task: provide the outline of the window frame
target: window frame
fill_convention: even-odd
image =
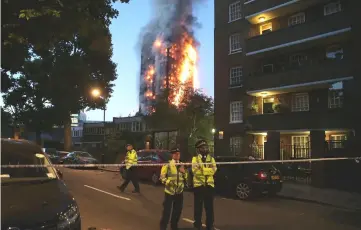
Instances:
[[[324,16],[326,16],[334,14],[342,11],[342,8],[341,1],[333,1],[335,2],[331,2],[325,5],[324,5],[323,9],[324,13]],[[331,7],[335,10],[327,12],[329,6],[330,9]]]
[[[241,155],[242,150],[243,146],[243,137],[238,135],[236,136],[231,136],[229,140],[229,145],[230,151],[232,154],[232,156],[237,156]],[[234,148],[234,147],[237,143],[237,147]],[[238,150],[239,154],[236,154],[236,153]],[[232,144],[235,142],[236,142],[236,144]]]
[[[266,30],[262,30],[263,27],[270,26],[270,32],[274,31],[273,30],[273,27],[272,22],[267,22],[259,26],[260,34],[260,35],[264,35],[263,31],[268,31]]]
[[[306,22],[306,16],[304,12],[301,12],[290,16],[288,19],[288,26],[290,27],[302,24]],[[301,22],[297,22],[297,20],[298,16],[302,16],[301,18]],[[295,23],[296,21],[296,23],[293,24],[292,22],[295,17],[296,19]]]
[[[242,52],[241,41],[241,33],[233,33],[235,34],[231,34],[229,37],[229,54],[233,54]],[[238,40],[239,46],[240,47],[233,50],[232,47],[233,47],[232,44],[232,40],[233,42],[232,38],[239,36],[239,42]]]
[[[331,109],[335,109],[342,108],[343,106],[343,90],[329,90],[328,95],[328,108]],[[338,94],[342,94],[337,96],[339,96],[338,100],[336,97],[335,99],[337,93]]]
[[[228,20],[229,23],[239,20],[243,18],[242,13],[242,5],[241,1],[237,1],[235,2],[234,2],[230,4],[229,5],[228,11],[229,15]],[[239,11],[238,12],[237,7],[239,7]],[[234,9],[234,12],[232,12],[232,9]],[[233,20],[232,17],[232,16],[234,16]],[[236,7],[234,8],[231,7]],[[240,17],[237,17],[238,16]]]
[[[292,96],[291,111],[294,112],[304,112],[309,111],[310,106],[309,103],[309,94],[307,93],[295,93],[297,94],[293,94]],[[296,105],[294,104],[298,102],[295,102],[295,99],[301,97],[306,97],[307,99],[307,105],[308,106],[304,107],[306,109],[302,109],[302,107],[296,106],[298,105],[294,106]]]
[[[243,103],[240,99],[239,101],[234,101],[230,102],[230,124],[239,123],[243,123],[243,118],[244,108]],[[233,105],[237,105],[238,103],[239,107],[239,114],[240,112],[239,118],[240,118],[239,120],[235,120],[233,116],[234,115],[232,114],[237,112],[233,112],[233,107],[234,109]]]
[[[229,71],[229,86],[232,87],[241,87],[243,82],[243,66],[242,66],[238,65],[240,66],[235,66],[230,68]],[[240,73],[240,75],[238,76],[235,74]],[[235,81],[238,79],[239,79],[239,81]],[[232,85],[232,82],[236,82],[234,83]],[[232,72],[233,71],[235,72]]]

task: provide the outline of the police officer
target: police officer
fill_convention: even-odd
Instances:
[[[140,193],[140,191],[137,174],[137,168],[133,166],[136,165],[137,165],[137,161],[138,157],[137,156],[137,152],[134,150],[132,145],[130,144],[128,144],[126,145],[127,151],[125,159],[126,169],[125,176],[125,180],[121,186],[118,186],[118,187],[122,193],[125,189],[129,183],[131,181],[134,187],[134,191],[131,192],[136,193]]]
[[[163,166],[161,170],[160,179],[165,186],[165,196],[163,204],[163,210],[161,219],[160,224],[160,230],[166,230],[171,215],[171,230],[178,230],[178,224],[181,214],[183,206],[183,193],[185,185],[187,178],[187,173],[184,166],[177,165],[175,164],[180,162],[180,150],[178,149],[171,150],[172,156],[172,160],[169,161],[169,164]]]
[[[214,179],[213,177],[217,170],[215,159],[209,154],[209,150],[207,142],[204,140],[198,140],[195,145],[196,151],[196,155],[192,159],[193,184],[194,190],[194,227],[197,229],[201,229],[202,225],[202,216],[203,204],[205,209],[206,215],[206,229],[209,230],[214,229],[214,212],[213,208],[214,192]]]

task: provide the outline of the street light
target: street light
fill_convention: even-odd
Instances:
[[[213,128],[211,131],[213,134],[217,131]]]
[[[99,98],[103,100],[104,100],[103,115],[103,125],[104,129],[103,136],[102,147],[103,145],[102,158],[102,163],[104,163],[105,140],[106,132],[106,124],[105,119],[106,109],[105,100],[104,96],[100,95],[102,94],[100,89],[96,88],[94,88],[93,90],[92,88],[91,95],[95,98]]]

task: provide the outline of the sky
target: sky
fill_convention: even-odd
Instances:
[[[106,116],[106,120],[111,121],[113,117],[126,116],[136,113],[139,107],[138,96],[139,89],[137,87],[140,69],[140,54],[136,49],[138,44],[140,31],[149,21],[151,17],[151,5],[153,0],[133,0],[128,4],[115,4],[116,9],[119,11],[119,16],[113,20],[110,29],[112,34],[113,50],[113,60],[117,65],[118,78],[115,82],[114,91],[107,107]],[[199,49],[199,63],[198,67],[200,87],[206,94],[213,97],[214,53],[214,5],[213,0],[205,0],[203,4],[196,8],[194,13],[203,27],[196,29],[195,35],[201,45]],[[103,120],[103,111],[99,110],[86,111],[87,116],[87,120]]]

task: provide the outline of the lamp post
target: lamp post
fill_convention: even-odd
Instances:
[[[104,155],[106,132],[106,123],[105,119],[106,111],[105,98],[101,95],[101,91],[98,89],[96,88],[92,90],[91,93],[94,98],[99,98],[103,100],[104,100],[103,115],[103,125],[104,129],[103,133],[102,148],[103,146],[102,157],[102,162],[104,165]]]

